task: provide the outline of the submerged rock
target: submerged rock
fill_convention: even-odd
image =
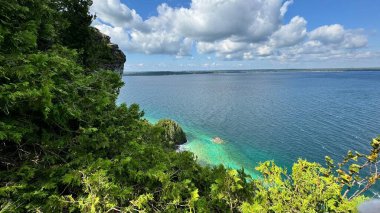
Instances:
[[[219,137],[214,137],[213,139],[212,137],[212,142],[216,144],[223,144],[224,142],[224,140]]]
[[[170,147],[175,147],[182,144],[186,143],[187,141],[186,135],[183,130],[179,125],[179,124],[172,120],[166,119],[162,119],[164,120],[161,120],[155,125],[163,129],[162,136],[164,140],[169,144],[166,144]]]

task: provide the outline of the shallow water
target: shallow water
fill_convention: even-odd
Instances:
[[[370,139],[380,134],[380,72],[354,71],[352,72],[258,72],[155,76],[127,76],[123,78],[125,85],[121,90],[118,103],[138,103],[145,112],[148,119],[152,121],[163,118],[170,118],[180,123],[184,128],[188,136],[189,142],[182,147],[193,152],[201,163],[216,165],[221,163],[229,167],[238,169],[244,167],[251,175],[256,176],[254,168],[260,162],[273,159],[279,165],[288,167],[299,158],[305,158],[310,161],[324,163],[324,156],[328,155],[339,160],[351,148],[365,153],[369,148]],[[226,142],[223,144],[214,144],[211,139],[216,136],[220,137]]]

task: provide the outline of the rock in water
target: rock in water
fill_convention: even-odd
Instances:
[[[219,137],[214,137],[212,140],[213,143],[218,144],[222,144],[225,142]]]
[[[186,143],[187,141],[186,135],[183,130],[179,125],[179,124],[172,120],[166,119],[162,119],[164,120],[160,120],[156,125],[158,127],[163,128],[163,130],[162,134],[163,138],[169,147],[173,147],[174,148],[179,145]]]

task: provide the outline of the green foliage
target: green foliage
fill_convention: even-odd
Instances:
[[[256,168],[263,174],[263,179],[258,181],[258,190],[252,202],[242,204],[242,212],[248,212],[252,211],[259,212],[350,212],[355,212],[357,203],[364,200],[364,197],[358,197],[353,200],[344,199],[341,193],[342,189],[334,176],[328,175],[324,175],[327,169],[316,163],[311,163],[304,160],[300,160],[292,166],[292,174],[287,174],[287,171],[277,166],[272,162],[265,162]]]
[[[366,199],[363,195],[379,178],[377,167],[380,139],[374,139],[371,144],[372,150],[368,155],[350,151],[342,163],[336,164],[327,156],[327,167],[301,160],[294,164],[290,174],[272,162],[265,162],[257,167],[263,178],[254,181],[242,171],[228,170],[222,166],[210,168],[199,166],[190,152],[176,152],[173,145],[186,141],[184,133],[176,123],[165,121],[153,126],[142,118],[143,114],[137,105],[116,105],[115,101],[122,83],[119,75],[113,72],[100,69],[99,59],[107,57],[99,52],[109,47],[104,40],[96,41],[93,29],[89,26],[93,17],[88,14],[89,0],[16,0],[1,1],[0,8],[0,198],[0,212],[355,212],[358,204]]]
[[[211,185],[211,196],[213,200],[219,203],[223,206],[226,205],[225,209],[229,209],[231,213],[236,209],[245,201],[254,196],[254,190],[255,185],[251,183],[247,182],[248,178],[243,171],[230,170],[222,173],[216,180],[214,184]]]

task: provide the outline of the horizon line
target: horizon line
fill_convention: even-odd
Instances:
[[[331,71],[331,72],[338,71],[380,71],[380,67],[354,67],[352,68],[290,68],[268,69],[230,69],[202,70],[189,70],[167,71],[163,70],[155,71],[135,71],[123,72],[123,76],[138,75],[160,75],[181,74],[201,74],[222,73],[231,73],[246,72],[263,71],[261,72],[268,71],[322,71],[326,72]]]

